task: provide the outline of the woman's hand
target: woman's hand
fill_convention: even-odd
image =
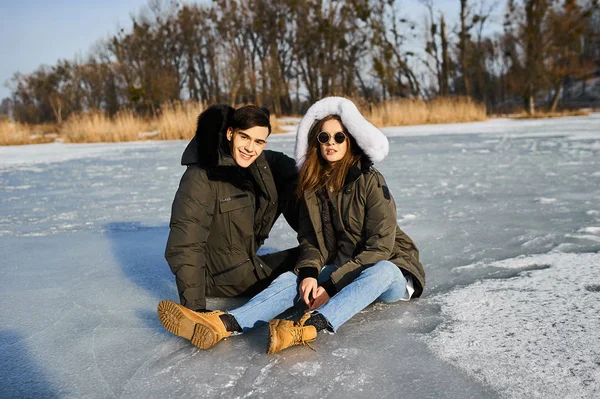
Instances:
[[[326,291],[323,287],[319,286],[316,291],[316,292],[315,296],[306,312],[309,312],[318,308],[327,303],[330,298],[330,297]]]
[[[317,279],[310,277],[308,277],[303,279],[300,283],[299,288],[299,294],[300,298],[304,301],[307,306],[311,306],[311,301],[316,297],[318,286]]]

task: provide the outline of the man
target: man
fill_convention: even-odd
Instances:
[[[254,295],[268,285],[278,275],[294,268],[298,254],[298,248],[258,257],[255,252],[264,242],[278,216],[283,212],[290,226],[297,230],[297,214],[294,196],[297,174],[294,160],[281,153],[264,149],[271,131],[268,110],[254,106],[246,106],[237,110],[225,105],[217,105],[208,108],[200,115],[195,136],[184,152],[181,163],[187,166],[173,202],[169,236],[165,256],[175,276],[181,305],[196,312],[206,312],[206,296],[221,296]],[[165,326],[164,313],[159,305],[159,315]]]

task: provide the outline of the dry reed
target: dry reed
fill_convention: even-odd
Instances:
[[[476,103],[469,98],[455,97],[449,97],[445,98],[439,98],[429,101],[405,99],[392,100],[376,104],[365,105],[360,107],[366,117],[370,122],[379,127],[392,126],[400,126],[426,124],[453,123],[464,122],[481,121],[487,118],[485,105]]]
[[[0,145],[8,145],[25,144],[52,141],[57,135],[47,135],[49,131],[58,132],[59,138],[66,142],[80,143],[85,142],[118,142],[151,139],[171,140],[190,139],[194,135],[197,118],[203,109],[203,104],[187,102],[163,106],[155,117],[147,118],[136,116],[130,111],[121,111],[111,119],[102,112],[94,111],[73,115],[57,129],[54,125],[26,125],[5,121],[0,121]],[[440,98],[427,102],[420,100],[396,100],[375,104],[359,105],[366,118],[378,127],[438,123],[444,123],[478,121],[486,119],[485,107],[466,98]],[[271,115],[272,132],[276,133],[285,131],[275,115]]]
[[[188,139],[193,137],[197,118],[204,108],[198,103],[178,103],[163,106],[157,116],[150,118],[136,116],[130,111],[121,111],[112,118],[107,117],[103,112],[87,112],[71,116],[63,125],[60,130],[60,134],[67,142],[112,142],[133,141],[143,139],[156,139],[167,140]]]
[[[280,133],[285,132],[285,131],[279,123],[278,118],[273,114],[270,115],[271,132],[274,133]]]
[[[6,120],[0,120],[0,145],[17,145],[32,144],[52,142],[57,137],[55,124],[45,124],[31,125],[23,124]]]
[[[176,103],[172,105],[163,106],[159,115],[155,120],[155,124],[152,129],[158,132],[157,138],[163,140],[175,140],[184,139],[189,140],[194,136],[198,117],[205,107],[199,102],[187,102],[185,103]]]
[[[567,110],[552,112],[537,112],[532,115],[526,113],[522,113],[513,115],[508,115],[509,118],[516,119],[533,119],[554,118],[558,117],[579,116],[587,116],[591,115],[592,111],[588,109],[577,109],[575,110]]]
[[[138,140],[140,132],[148,131],[148,122],[142,118],[137,117],[130,111],[122,111],[118,113],[113,118],[107,117],[103,112],[93,111],[73,115],[60,127],[60,135],[65,141],[75,143],[92,142],[118,142]]]
[[[0,145],[28,144],[31,142],[30,138],[30,134],[29,130],[26,125],[8,121],[0,121]]]

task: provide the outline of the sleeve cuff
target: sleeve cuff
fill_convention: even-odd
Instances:
[[[331,298],[337,294],[337,289],[332,281],[333,280],[328,280],[321,284],[321,285],[325,290],[329,296]]]
[[[301,280],[302,280],[309,277],[317,279],[318,275],[318,269],[313,267],[303,267],[298,270],[298,275],[300,279]]]

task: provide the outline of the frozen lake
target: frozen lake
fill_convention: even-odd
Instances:
[[[587,117],[529,121],[495,120],[480,123],[383,129],[390,139],[390,156],[376,167],[383,173],[397,202],[399,223],[418,245],[428,281],[423,298],[407,303],[371,306],[343,326],[336,335],[321,334],[314,344],[316,352],[298,346],[276,355],[266,356],[267,328],[261,328],[246,335],[229,339],[204,352],[165,331],[156,316],[157,301],[177,298],[174,280],[163,257],[172,200],[184,168],[178,164],[185,142],[145,142],[121,144],[42,145],[0,148],[0,274],[0,370],[0,397],[112,397],[137,398],[224,397],[346,397],[481,398],[515,397],[600,398],[600,113]],[[266,246],[281,249],[295,245],[295,235],[282,219],[273,230]],[[267,147],[293,155],[294,134],[272,136]],[[238,300],[208,300],[209,308],[230,308],[242,303]]]

